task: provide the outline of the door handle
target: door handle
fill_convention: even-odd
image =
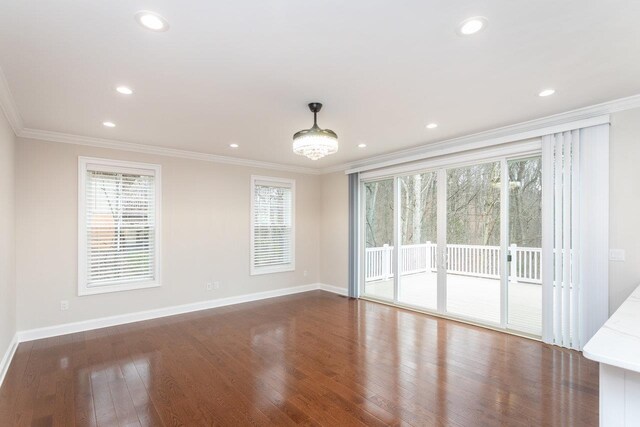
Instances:
[[[448,262],[448,254],[445,249],[441,252],[440,261],[440,266],[439,268],[446,270]]]

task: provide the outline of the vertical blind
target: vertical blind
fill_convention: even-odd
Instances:
[[[543,262],[542,266],[543,286],[543,341],[557,345],[580,350],[608,317],[608,172],[609,125],[606,124],[543,136]]]
[[[135,173],[129,173],[87,168],[85,179],[86,273],[87,287],[97,287],[125,283],[153,281],[155,277],[156,214],[155,209],[155,176]]]
[[[569,348],[578,348],[579,326],[578,318],[580,281],[579,258],[579,206],[578,202],[580,169],[579,156],[579,130],[564,132],[543,137],[543,158],[545,162],[543,169],[546,179],[543,185],[547,186],[543,192],[547,200],[544,207],[554,207],[547,211],[548,232],[545,236],[546,240],[543,244],[543,253],[545,257],[543,268],[544,282],[553,285],[547,287],[547,299],[543,305],[550,313],[549,339],[552,343]]]
[[[262,269],[272,269],[284,266],[290,266],[293,262],[293,245],[292,241],[293,231],[293,189],[291,184],[287,183],[261,181],[254,181],[253,226],[253,268],[257,270]]]
[[[359,298],[359,256],[360,250],[359,245],[360,215],[359,205],[360,197],[360,182],[359,173],[348,174],[349,220],[349,241],[348,296],[354,298]]]

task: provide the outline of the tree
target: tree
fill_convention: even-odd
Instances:
[[[500,161],[470,166],[448,169],[446,186],[447,196],[447,243],[452,244],[483,245],[496,246],[500,245],[500,188]],[[537,157],[529,159],[510,161],[508,165],[509,187],[509,241],[520,246],[541,247],[541,159]],[[399,177],[399,184],[401,245],[420,244],[437,241],[437,172],[430,172]],[[393,179],[365,183],[366,247],[380,247],[386,244],[393,245],[394,208]]]

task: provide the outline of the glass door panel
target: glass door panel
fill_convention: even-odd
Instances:
[[[400,251],[399,264],[400,268],[398,300],[403,303],[435,310],[437,309],[437,270],[436,266],[437,240],[437,172],[430,172],[399,177],[400,233]]]
[[[510,257],[509,268],[508,295],[508,324],[509,328],[541,336],[542,283],[541,278],[541,242],[542,228],[541,224],[542,190],[542,167],[541,156],[531,158],[508,161],[509,187],[509,253]]]
[[[365,240],[364,269],[364,285],[363,294],[370,296],[390,300],[394,300],[394,221],[394,179],[387,179],[378,181],[363,183],[364,196],[364,236]]]
[[[541,332],[542,294],[541,277],[541,207],[542,195],[540,155],[504,160],[419,173],[399,174],[394,177],[362,182],[362,252],[361,257],[362,295],[420,308],[493,326],[539,336]]]
[[[447,198],[446,257],[446,311],[452,314],[500,325],[501,319],[500,238],[500,210],[501,162],[493,162],[447,170],[447,183],[446,192]]]

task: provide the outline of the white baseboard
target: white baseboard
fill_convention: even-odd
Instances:
[[[306,285],[286,288],[231,297],[197,302],[193,303],[113,316],[94,319],[83,321],[21,331],[17,332],[18,342],[23,342],[101,328],[181,314],[219,307],[289,295],[321,289],[330,292],[346,295],[346,290],[332,286],[315,283]]]
[[[319,285],[319,289],[329,292],[345,296],[349,295],[348,294],[348,290],[345,288],[338,287],[326,284],[320,283]]]
[[[341,295],[347,296],[347,289],[320,283],[306,285],[248,294],[167,307],[151,310],[112,316],[27,330],[16,332],[0,364],[0,386],[4,379],[19,343],[29,341],[96,329],[147,320],[237,304],[306,292],[316,290],[321,290]]]
[[[0,363],[0,386],[1,386],[7,373],[10,364],[17,349],[19,343],[17,334],[15,334],[8,347]]]
[[[219,307],[283,296],[306,292],[320,289],[329,292],[342,295],[347,295],[347,289],[319,283],[249,294],[168,307],[152,310],[113,316],[28,330],[16,332],[0,362],[0,387],[3,382],[16,351],[19,343],[29,341],[72,333],[97,329],[112,326],[164,317],[192,312]]]

